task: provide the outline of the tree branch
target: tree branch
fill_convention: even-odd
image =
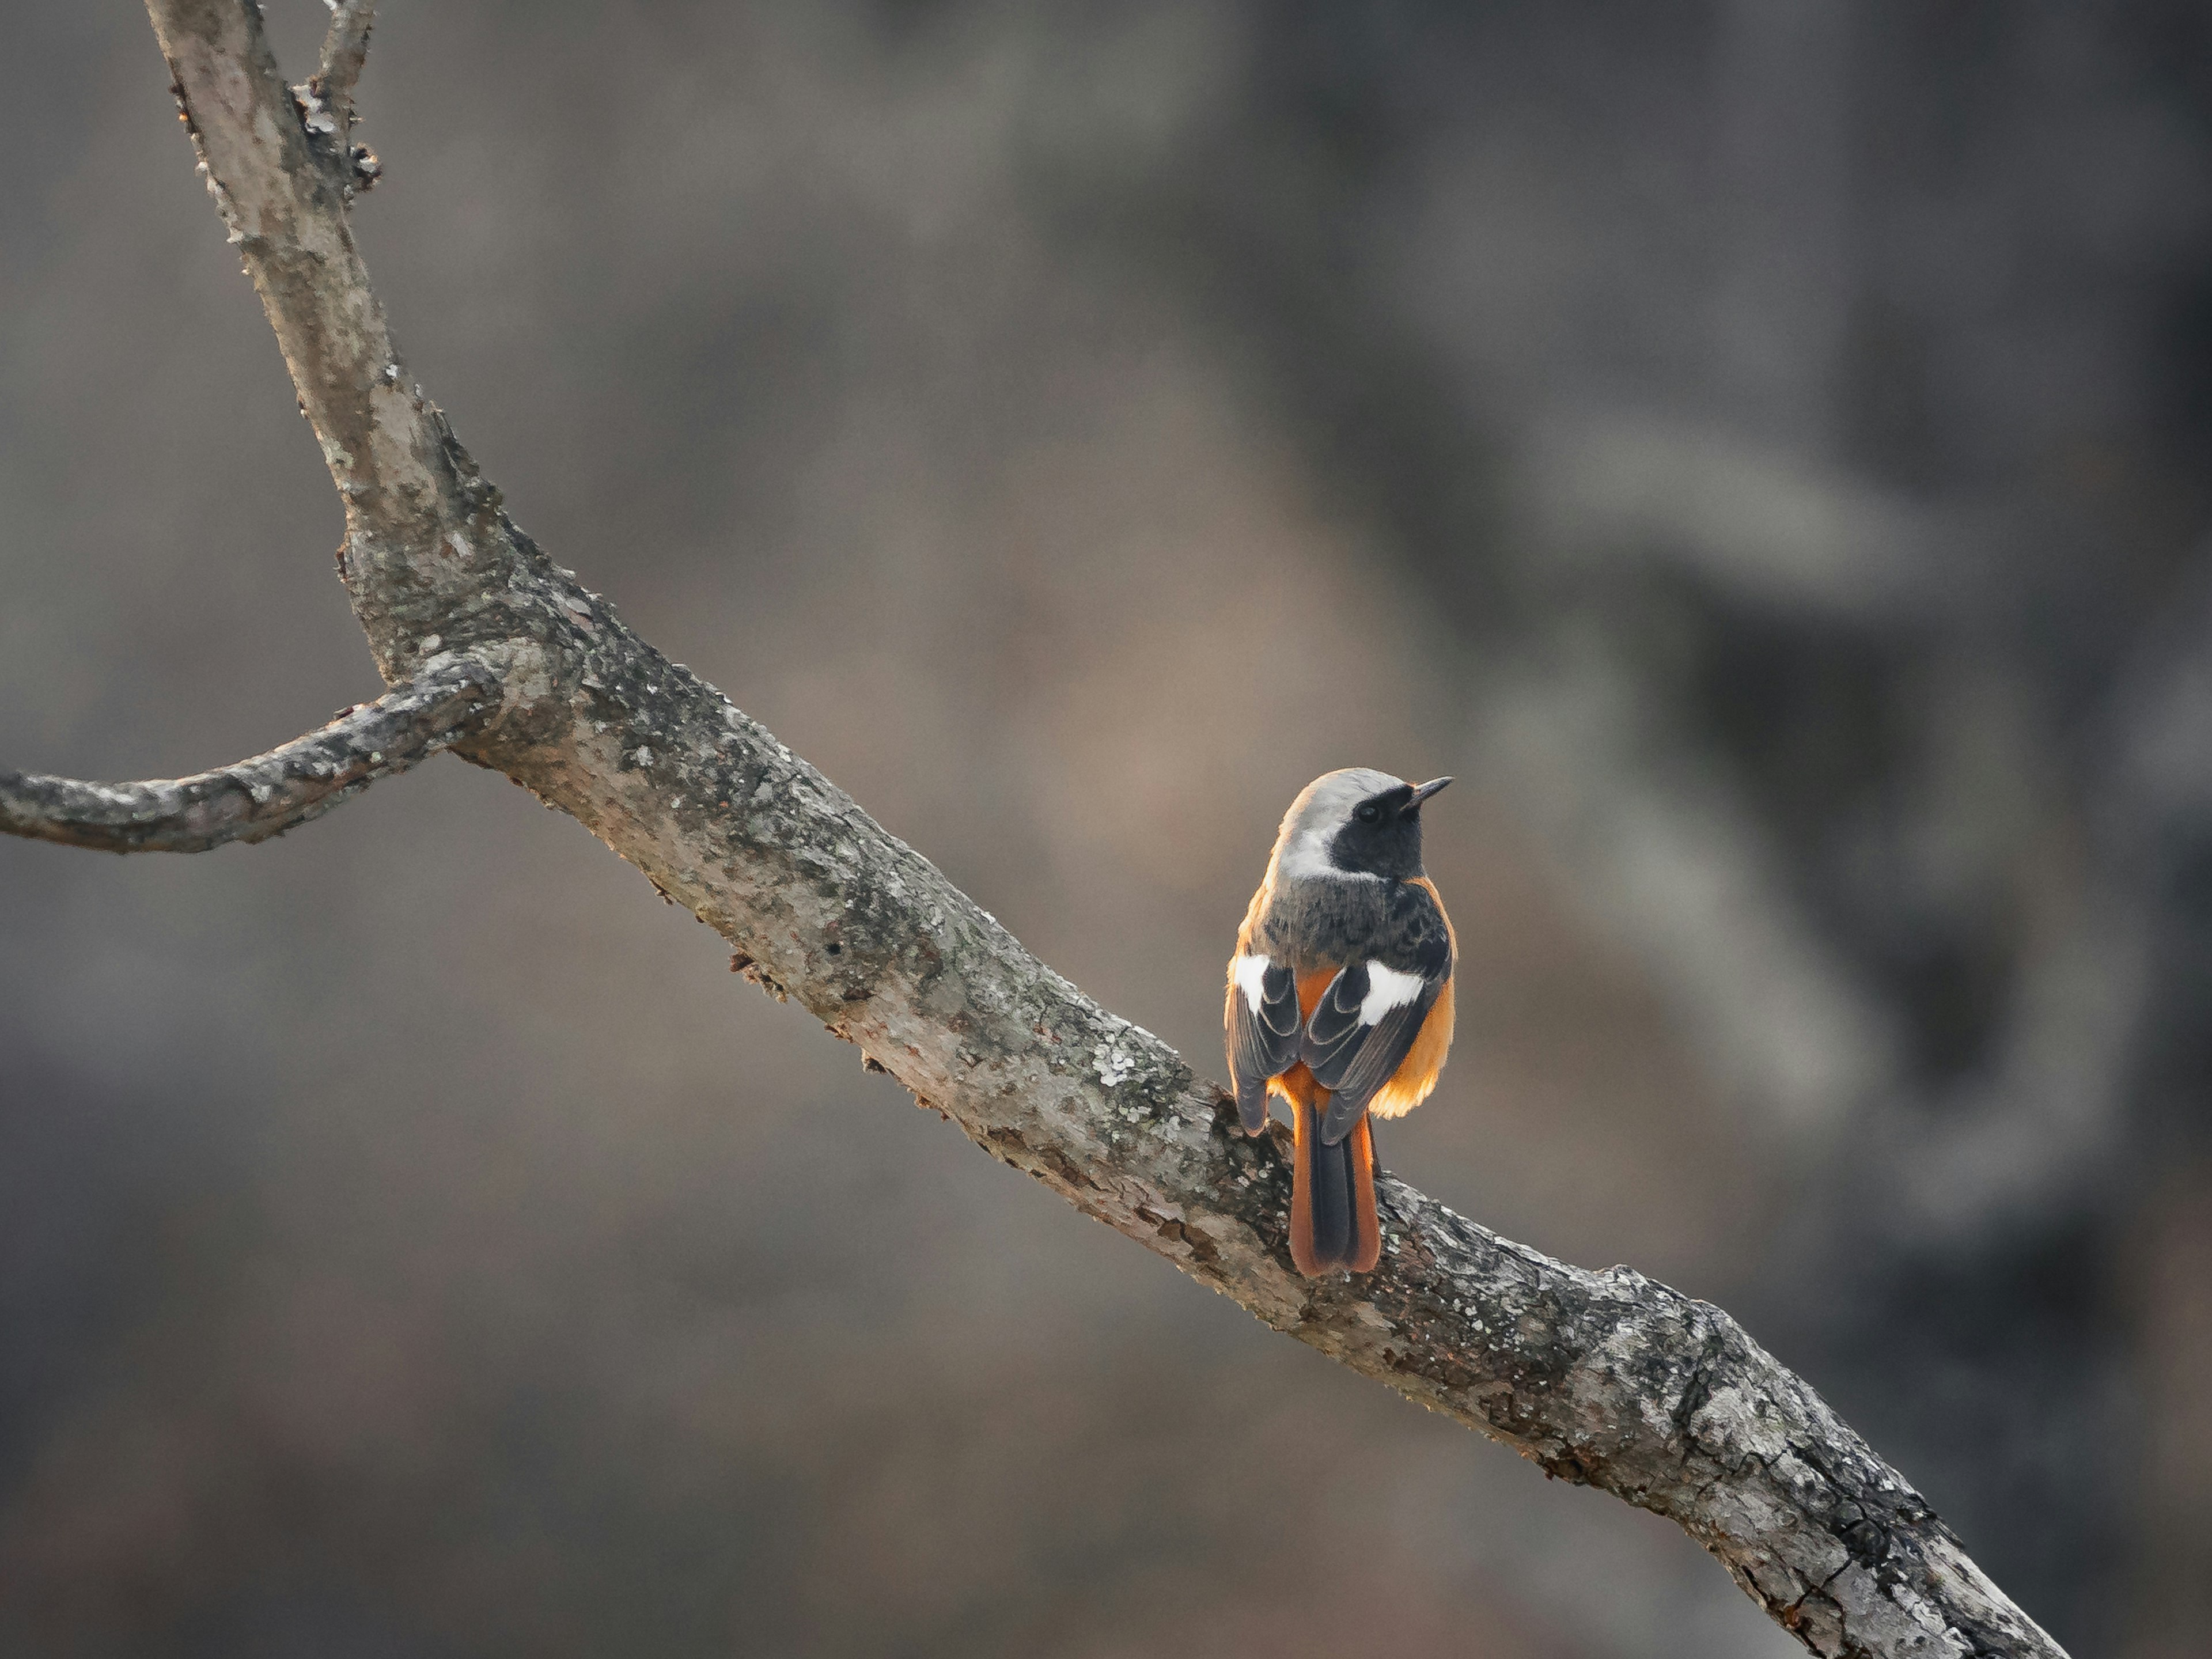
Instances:
[[[332,15],[321,51],[318,75],[322,95],[339,115],[341,129],[350,118],[352,97],[365,64],[376,0],[330,0]]]
[[[115,853],[206,851],[231,842],[257,842],[320,816],[377,780],[408,769],[471,729],[498,697],[496,678],[479,663],[441,659],[416,680],[343,714],[330,725],[234,766],[176,780],[106,785],[40,775],[0,771],[0,832]]]
[[[1596,1486],[1675,1522],[1720,1559],[1741,1587],[1816,1654],[2041,1656],[2061,1651],[1978,1571],[1918,1494],[1724,1313],[1623,1268],[1590,1274],[1498,1238],[1393,1179],[1382,1182],[1386,1256],[1363,1279],[1305,1282],[1286,1256],[1289,1164],[1278,1137],[1246,1141],[1228,1099],[1155,1037],[1098,1007],[716,690],[637,637],[517,528],[434,407],[406,386],[332,182],[317,168],[249,0],[148,0],[216,202],[258,289],[348,514],[342,576],[380,665],[394,678],[431,633],[497,669],[503,702],[455,750],[514,777],[574,817],[738,948],[735,963],[779,996],[793,997],[990,1152],[1297,1339],[1518,1450],[1558,1477]]]
[[[292,91],[310,144],[347,198],[372,188],[381,174],[381,166],[372,151],[352,142],[355,117],[353,94],[365,64],[375,0],[325,0],[333,14],[321,52],[318,72]]]

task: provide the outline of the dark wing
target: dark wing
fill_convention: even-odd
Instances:
[[[1448,958],[1441,972],[1431,975],[1398,971],[1362,961],[1342,969],[1317,1002],[1304,1036],[1302,1055],[1318,1083],[1334,1095],[1320,1127],[1321,1140],[1328,1146],[1340,1143],[1405,1060],[1450,973]]]
[[[1327,1146],[1339,1145],[1405,1061],[1453,972],[1456,951],[1449,925],[1431,884],[1424,879],[1396,884],[1365,947],[1355,952],[1315,1004],[1302,1045],[1302,1054],[1316,1079],[1334,1096],[1319,1127],[1320,1139]]]
[[[1241,955],[1233,963],[1227,998],[1226,1036],[1227,1055],[1245,1133],[1258,1134],[1267,1122],[1267,1081],[1289,1070],[1299,1060],[1302,1027],[1293,972],[1288,964]]]

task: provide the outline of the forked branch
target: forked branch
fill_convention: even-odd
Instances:
[[[370,189],[380,175],[380,166],[372,151],[353,142],[354,94],[365,63],[376,0],[326,0],[332,13],[315,75],[295,93],[304,126],[343,191],[350,194]]]
[[[1107,1012],[1037,960],[939,872],[710,686],[641,641],[520,532],[434,409],[405,380],[346,222],[343,193],[318,168],[249,0],[149,0],[149,10],[219,204],[262,297],[348,514],[342,575],[386,678],[408,677],[428,635],[499,672],[501,703],[453,746],[562,806],[733,944],[762,983],[799,1001],[990,1152],[1291,1335],[1511,1447],[1559,1477],[1595,1486],[1678,1522],[1810,1650],[1828,1656],[2061,1656],[2058,1648],[1984,1577],[1912,1487],[1723,1312],[1621,1267],[1591,1274],[1498,1237],[1393,1179],[1381,1182],[1386,1255],[1372,1275],[1308,1283],[1287,1260],[1288,1161],[1277,1140],[1242,1137],[1232,1103],[1152,1036]]]

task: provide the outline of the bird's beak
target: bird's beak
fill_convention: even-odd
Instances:
[[[1407,811],[1417,811],[1426,799],[1442,791],[1455,780],[1449,776],[1445,776],[1424,783],[1414,789],[1407,805]]]

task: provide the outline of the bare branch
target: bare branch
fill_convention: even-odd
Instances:
[[[342,130],[349,118],[353,94],[364,66],[376,0],[331,0],[331,18],[321,52],[317,77],[321,94],[338,114]]]
[[[148,0],[215,195],[258,289],[348,513],[343,574],[355,609],[388,677],[433,632],[498,668],[505,702],[489,723],[454,746],[568,811],[734,945],[751,977],[799,1002],[988,1150],[1289,1334],[1520,1451],[1557,1477],[1599,1486],[1681,1525],[1778,1620],[1821,1656],[2061,1656],[2059,1649],[1982,1574],[1917,1492],[1724,1313],[1621,1267],[1591,1274],[1498,1237],[1393,1179],[1382,1182],[1387,1253],[1379,1271],[1357,1279],[1303,1280],[1286,1255],[1289,1163],[1277,1139],[1244,1140],[1230,1101],[1156,1038],[1103,1010],[1037,960],[937,870],[697,676],[662,656],[547,560],[507,516],[435,409],[404,386],[339,195],[316,168],[249,0]]]
[[[0,832],[111,852],[202,852],[233,842],[256,843],[320,816],[380,778],[407,770],[471,730],[498,698],[497,678],[481,664],[442,659],[416,680],[344,713],[331,724],[274,750],[221,769],[171,781],[102,785],[41,775],[0,771]]]
[[[292,90],[301,125],[311,147],[347,201],[372,187],[381,175],[381,165],[372,151],[354,142],[354,94],[365,63],[375,0],[325,0],[332,13],[317,73]]]

